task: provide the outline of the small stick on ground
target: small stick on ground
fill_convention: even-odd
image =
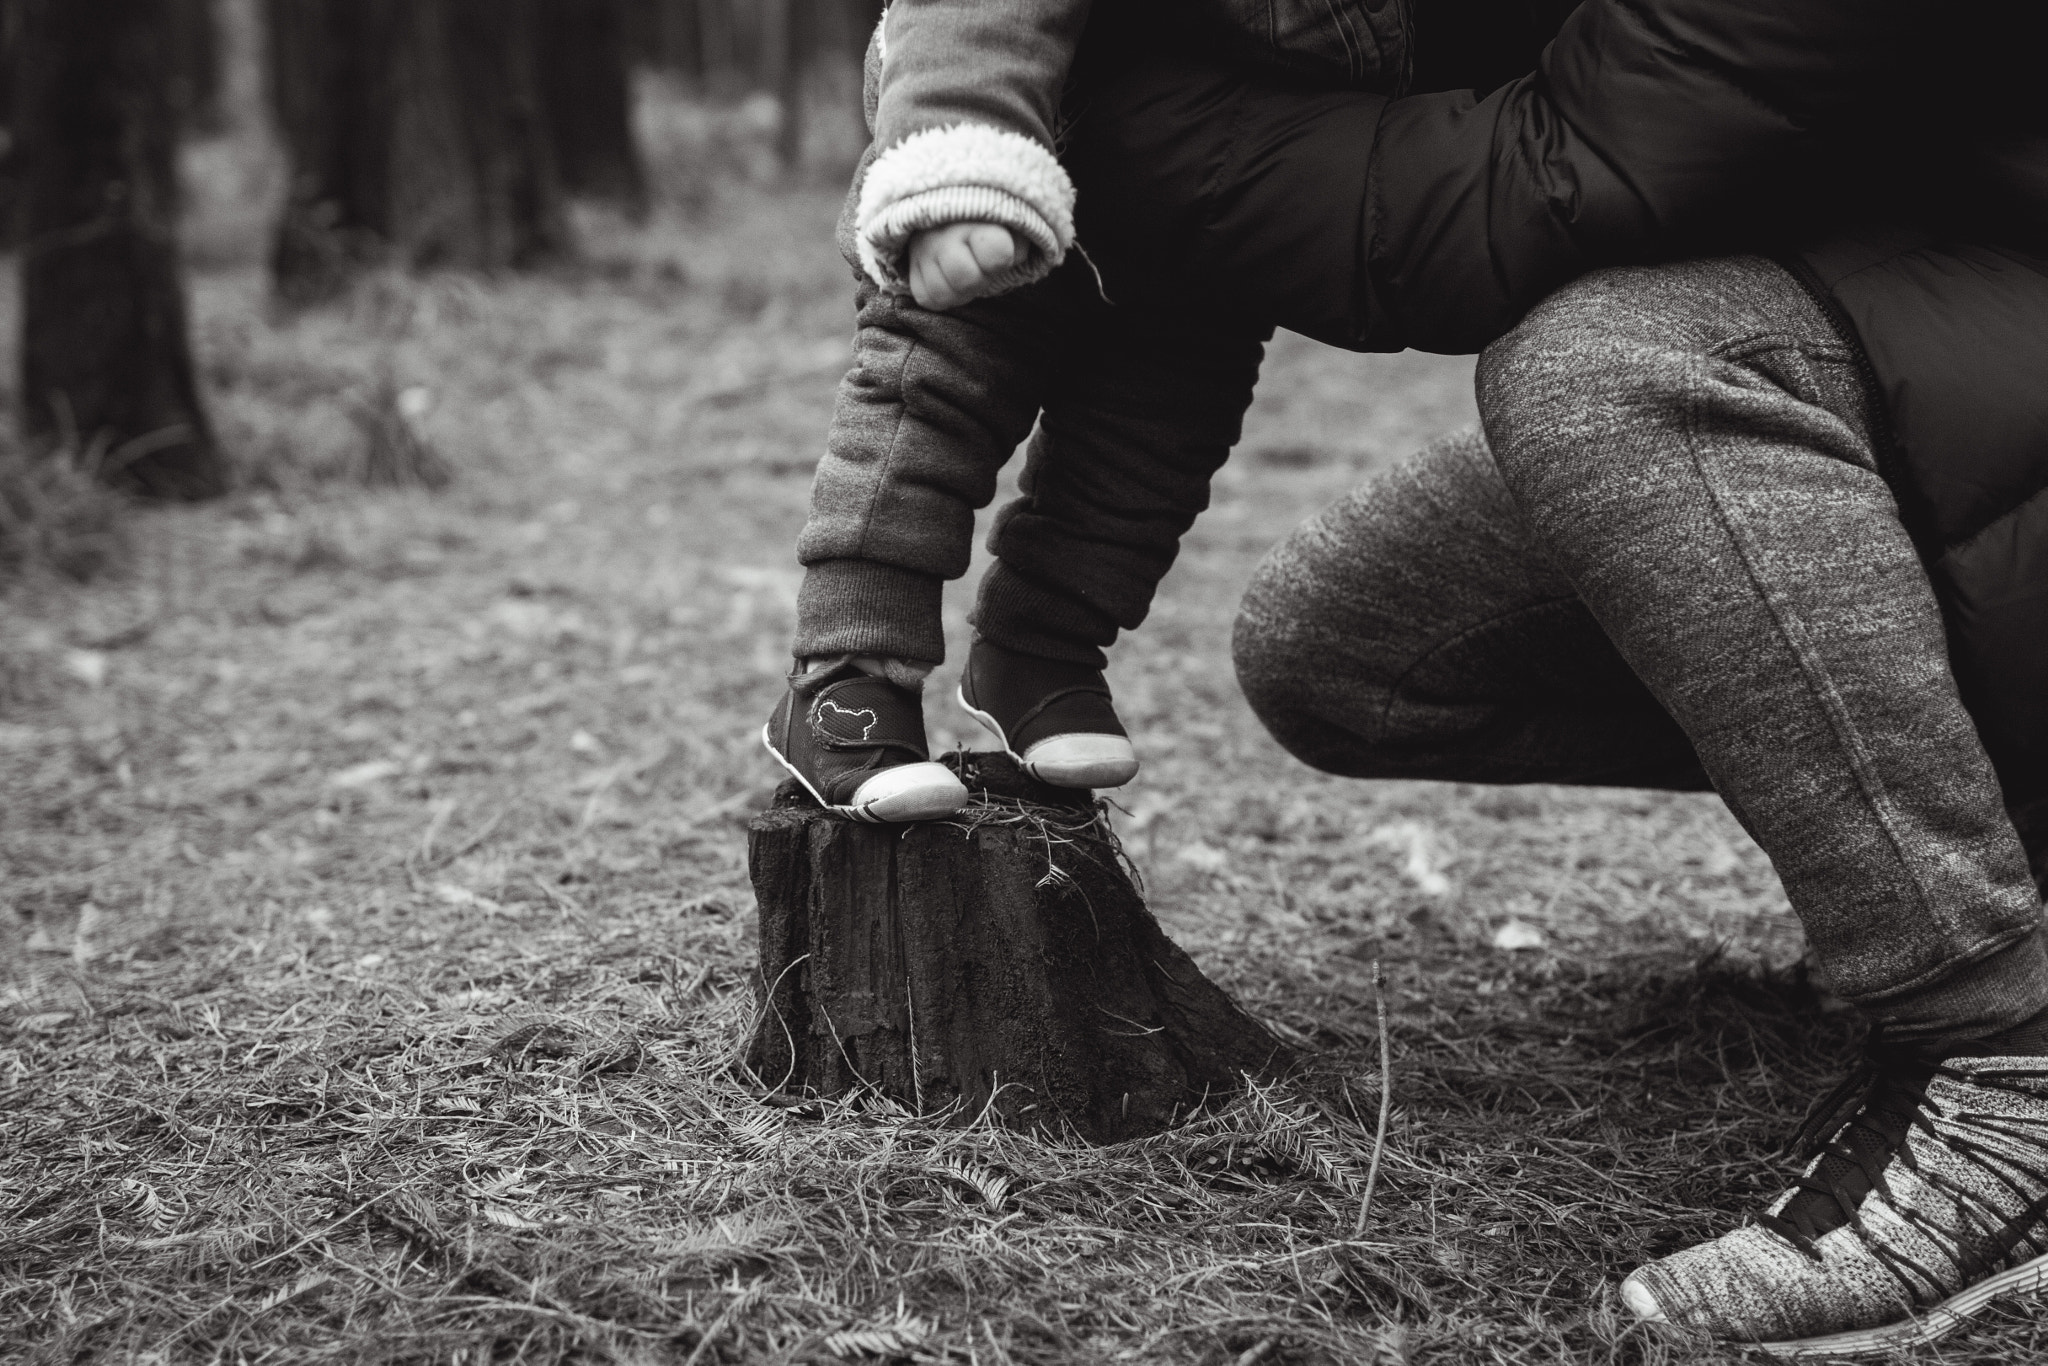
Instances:
[[[1278,1335],[1268,1335],[1257,1342],[1235,1359],[1234,1366],[1258,1366],[1272,1356],[1279,1345],[1280,1339]]]
[[[1354,1241],[1362,1238],[1367,1228],[1390,1116],[1391,1090],[1391,1056],[1382,967],[1378,959],[1373,962],[1372,976],[1380,1049],[1380,1071],[1381,1093],[1376,1133],[1360,1208],[1353,1234]]]

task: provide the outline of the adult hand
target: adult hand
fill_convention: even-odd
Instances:
[[[994,292],[991,285],[999,273],[1014,264],[1020,252],[1014,236],[1006,227],[983,222],[964,222],[918,232],[909,242],[909,276],[913,297],[920,306],[935,311],[947,310]]]

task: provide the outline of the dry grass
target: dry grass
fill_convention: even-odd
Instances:
[[[267,314],[251,262],[214,259],[197,284],[199,335],[222,428],[261,477],[225,506],[136,517],[134,570],[95,585],[23,579],[0,598],[0,860],[0,1357],[37,1361],[774,1362],[892,1359],[949,1363],[1708,1362],[1730,1357],[1626,1325],[1613,1286],[1639,1260],[1712,1233],[1784,1179],[1775,1146],[1850,1053],[1852,1030],[1798,979],[1799,939],[1760,855],[1709,798],[1341,782],[1307,772],[1274,749],[1235,695],[1225,649],[1234,590],[1269,543],[1356,478],[1469,415],[1469,364],[1414,357],[1358,359],[1282,342],[1247,439],[1146,628],[1120,651],[1112,674],[1149,766],[1114,820],[1167,928],[1247,1004],[1318,1058],[1309,1077],[1154,1140],[1098,1150],[920,1120],[871,1101],[798,1112],[761,1106],[731,1066],[753,1008],[743,825],[775,781],[753,738],[781,676],[795,577],[789,554],[848,330],[828,192],[732,192],[638,229],[592,221],[590,268],[500,284],[375,282],[346,304],[288,319]],[[443,492],[359,489],[360,401],[417,389],[400,414],[456,476]],[[1372,963],[1386,964],[1393,1113],[1369,1223],[1357,1228],[1381,1086]],[[2019,1312],[1923,1361],[2008,1362],[2048,1351],[2048,1334]],[[956,646],[968,594],[947,597]],[[935,707],[942,742],[968,725]]]
[[[128,547],[122,515],[124,499],[91,476],[95,461],[63,447],[33,459],[6,433],[0,435],[0,586],[16,578],[52,575],[80,582],[92,580],[123,563]]]

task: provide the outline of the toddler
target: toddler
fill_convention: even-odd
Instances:
[[[768,749],[827,807],[860,820],[896,822],[944,818],[968,797],[956,775],[929,758],[921,702],[922,681],[943,657],[940,588],[968,568],[975,512],[992,500],[999,467],[1030,436],[1022,496],[999,513],[989,543],[997,560],[980,585],[959,701],[1036,779],[1071,789],[1122,786],[1139,765],[1104,678],[1107,645],[1139,623],[1240,430],[1270,329],[1165,288],[1108,298],[1076,245],[1076,192],[1057,155],[1064,121],[1085,116],[1090,72],[1128,43],[1199,42],[1324,84],[1397,93],[1408,77],[1410,5],[1394,0],[907,0],[893,0],[868,49],[871,140],[840,222],[840,246],[857,273],[856,358],[842,385],[797,553],[804,566],[790,685],[763,732]]]

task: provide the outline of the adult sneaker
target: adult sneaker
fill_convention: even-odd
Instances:
[[[1040,781],[1058,787],[1084,789],[1122,786],[1136,776],[1140,763],[1114,707],[1103,673],[1088,666],[1037,658],[977,640],[971,648],[958,694],[961,705],[997,738],[1026,772]]]
[[[2048,1059],[1956,1056],[1939,1061],[1876,1047],[1832,1100],[1854,1099],[1853,1107],[1824,1105],[1809,1122],[1811,1162],[1794,1187],[1749,1226],[1642,1267],[1623,1282],[1622,1298],[1641,1318],[1672,1323],[1788,1358],[1855,1357],[1893,1353],[1958,1328],[1995,1298],[2048,1285]]]
[[[909,822],[944,818],[960,811],[969,797],[957,774],[929,757],[919,695],[882,678],[868,675],[849,664],[813,690],[788,689],[762,732],[765,746],[823,807],[858,820],[874,822]]]

